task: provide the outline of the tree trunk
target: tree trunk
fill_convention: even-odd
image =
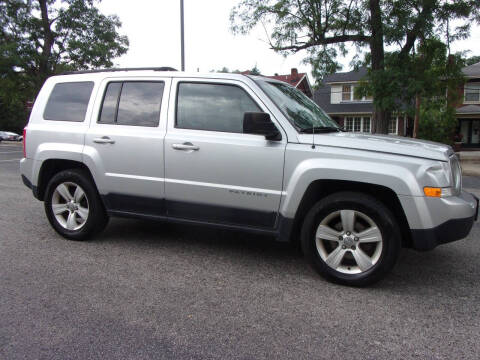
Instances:
[[[418,136],[419,121],[420,117],[420,112],[421,98],[419,94],[417,94],[415,98],[415,110],[414,123],[413,134],[413,138],[417,138]]]
[[[38,80],[42,83],[50,74],[51,76],[50,60],[53,44],[54,46],[54,36],[51,27],[50,21],[48,15],[48,9],[47,0],[38,0],[40,6],[42,26],[43,30],[44,39],[44,44],[42,49],[42,53],[39,62],[39,78]]]
[[[383,26],[381,16],[380,0],[369,0],[371,36],[370,44],[372,72],[373,74],[384,71],[384,60],[385,56],[384,51]],[[379,97],[379,93],[374,94],[374,106],[372,122],[372,132],[386,134],[388,133],[388,128],[386,112],[377,105],[375,103],[375,99]]]

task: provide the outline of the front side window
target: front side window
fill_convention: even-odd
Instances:
[[[67,121],[78,122],[84,122],[88,105],[94,84],[93,82],[66,82],[64,83],[57,83],[54,87],[47,102],[43,116],[45,120]]]
[[[153,127],[158,126],[164,86],[164,82],[152,82],[133,81],[129,82],[112,82],[108,84],[103,101],[98,123],[113,124],[135,126]]]
[[[480,84],[476,83],[466,83],[465,86],[465,102],[480,102]]]
[[[259,107],[243,89],[235,85],[204,83],[189,83],[183,82],[178,84],[176,123],[176,128],[214,131],[238,133],[243,133],[243,120],[245,112],[263,112]]]

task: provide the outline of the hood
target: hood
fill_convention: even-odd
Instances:
[[[336,132],[334,133],[315,134],[314,139],[315,145],[322,146],[332,146],[371,151],[387,153],[424,158],[443,161],[448,161],[453,152],[450,146],[434,142],[409,138],[405,137],[385,135],[379,135],[345,132]],[[312,134],[299,134],[298,138],[301,143],[312,144]]]

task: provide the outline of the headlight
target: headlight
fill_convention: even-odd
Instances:
[[[430,197],[442,197],[457,196],[461,193],[462,185],[462,172],[461,168],[460,163],[456,155],[452,155],[449,160],[448,164],[449,165],[445,164],[445,172],[449,177],[449,182],[450,186],[446,187],[424,187],[424,192],[425,196]]]
[[[452,155],[450,158],[450,163],[452,179],[452,183],[451,181],[453,191],[453,195],[458,195],[461,193],[462,187],[462,171],[459,159],[458,159],[457,155]]]

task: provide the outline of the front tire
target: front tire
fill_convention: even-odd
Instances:
[[[340,284],[354,286],[365,286],[375,283],[385,276],[394,266],[399,254],[401,246],[400,230],[391,211],[382,203],[369,195],[355,192],[340,192],[328,196],[316,203],[306,215],[302,228],[301,237],[302,249],[305,256],[315,270],[328,280]]]
[[[103,230],[108,222],[108,218],[96,188],[87,172],[80,169],[69,169],[58,173],[50,180],[47,186],[45,195],[44,206],[47,217],[51,225],[59,234],[68,239],[75,240],[84,240]]]

